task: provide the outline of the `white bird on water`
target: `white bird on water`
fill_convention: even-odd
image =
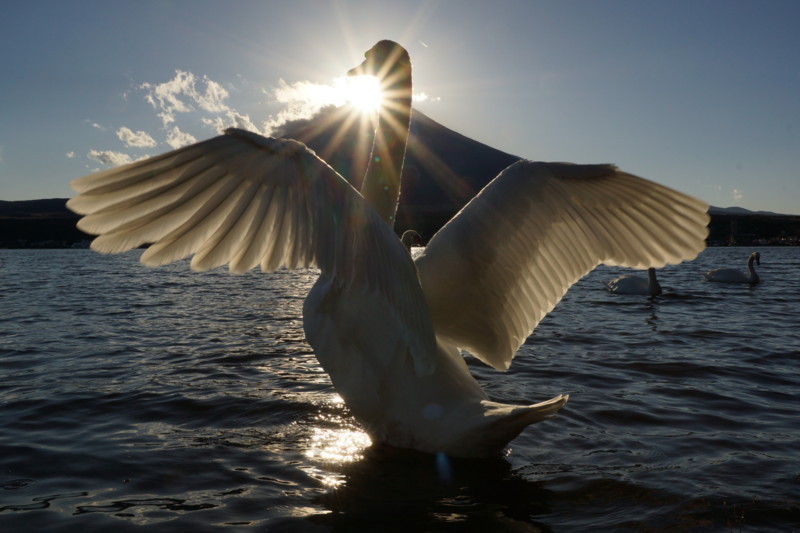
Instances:
[[[754,263],[760,266],[760,252],[752,252],[749,257],[747,264],[748,272],[744,272],[734,268],[722,268],[709,270],[705,275],[705,279],[712,282],[735,283],[744,283],[755,284],[759,283],[759,277],[756,272],[754,267]]]
[[[663,293],[662,289],[656,277],[655,268],[648,268],[648,279],[633,275],[624,275],[616,278],[608,282],[606,286],[609,291],[616,294],[657,296]]]
[[[155,267],[192,255],[191,268],[204,271],[227,263],[231,272],[243,272],[259,265],[263,271],[315,266],[322,271],[304,303],[305,336],[339,394],[374,442],[467,458],[496,455],[528,425],[553,416],[567,401],[567,394],[531,405],[509,405],[491,401],[469,372],[461,353],[462,348],[496,369],[506,370],[520,346],[572,284],[600,263],[643,269],[694,258],[705,247],[707,204],[683,194],[618,170],[615,166],[519,161],[506,168],[432,238],[415,262],[393,230],[411,111],[411,64],[407,51],[395,42],[381,41],[365,53],[365,61],[349,74],[372,74],[380,80],[385,102],[378,119],[372,157],[360,193],[302,143],[229,128],[224,134],[156,157],[74,180],[72,186],[80,194],[68,202],[69,208],[83,215],[78,227],[97,236],[91,248],[104,253],[118,253],[152,242],[140,260]]]

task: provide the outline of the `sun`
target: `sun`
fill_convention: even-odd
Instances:
[[[346,78],[344,89],[346,102],[361,112],[369,113],[378,111],[382,102],[382,97],[378,79],[373,76],[354,76]]]
[[[303,81],[290,83],[280,80],[277,88],[272,91],[271,95],[277,103],[284,107],[266,125],[267,132],[289,121],[311,118],[328,106],[342,107],[346,106],[354,117],[360,115],[362,119],[373,120],[385,103],[378,79],[372,76],[342,76],[334,78],[328,83],[317,83],[310,81]]]

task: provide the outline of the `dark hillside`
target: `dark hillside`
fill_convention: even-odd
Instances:
[[[18,201],[14,202],[0,201],[0,248],[64,248],[91,238],[76,228],[76,223],[79,217],[65,207],[66,199],[44,199],[42,200]]]

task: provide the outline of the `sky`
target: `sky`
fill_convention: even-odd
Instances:
[[[336,103],[344,72],[362,62],[364,51],[381,39],[393,39],[408,48],[414,68],[415,107],[442,125],[495,148],[532,160],[608,163],[695,196],[713,205],[800,215],[800,1],[674,0],[380,1],[156,0],[32,1],[4,3],[0,31],[0,200],[23,200],[73,196],[68,182],[83,175],[211,137],[230,125],[266,133],[282,120],[306,113],[322,103]]]

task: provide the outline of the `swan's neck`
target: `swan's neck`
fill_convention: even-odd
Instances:
[[[751,281],[756,281],[759,279],[754,267],[755,256],[751,256],[748,260],[748,264],[749,276]]]
[[[650,294],[654,295],[658,295],[662,293],[661,286],[657,280],[655,272],[655,268],[649,268],[648,270],[649,290]]]
[[[379,114],[372,153],[362,186],[361,192],[365,199],[371,202],[381,216],[390,226],[394,225],[396,212],[399,199],[402,168],[408,139],[411,111],[411,72],[410,67],[396,69],[389,74],[395,81],[384,86],[385,102]]]

